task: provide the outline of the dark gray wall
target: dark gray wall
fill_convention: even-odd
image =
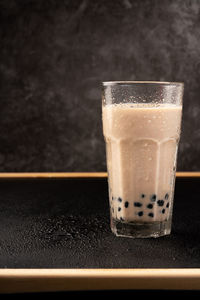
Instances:
[[[179,151],[178,170],[200,170],[200,103],[200,1],[196,0],[142,0],[107,1],[103,0],[67,0],[5,0],[0,2],[0,171],[106,171],[104,140],[102,136],[101,113],[101,95],[100,82],[108,80],[144,80],[185,81],[183,125],[183,131]]]

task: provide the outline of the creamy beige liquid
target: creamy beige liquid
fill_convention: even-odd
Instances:
[[[107,161],[107,166],[109,177],[109,191],[111,216],[115,219],[127,222],[151,222],[168,220],[171,214],[174,188],[174,175],[176,167],[176,163],[177,149],[180,135],[181,117],[181,106],[176,106],[172,104],[161,104],[157,106],[150,104],[119,104],[105,105],[103,108],[103,130],[106,143]]]

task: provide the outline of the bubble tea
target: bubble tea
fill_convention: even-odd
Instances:
[[[180,138],[182,109],[183,84],[170,82],[103,82],[102,106],[103,132],[106,144],[107,169],[108,173],[109,196],[111,229],[116,236],[138,237],[157,237],[170,234],[171,229],[176,167],[178,143]]]

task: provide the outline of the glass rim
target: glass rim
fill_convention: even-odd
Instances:
[[[165,81],[167,82],[163,81],[105,81],[101,83],[103,84],[101,85],[106,86],[123,85],[140,84],[144,84],[161,85],[167,85],[184,86],[184,82],[171,82]]]

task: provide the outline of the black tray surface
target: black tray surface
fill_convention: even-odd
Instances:
[[[177,177],[176,182],[172,232],[171,235],[154,239],[133,239],[114,236],[110,229],[108,191],[107,178],[88,178],[30,179],[0,179],[0,268],[200,268],[200,178]]]

